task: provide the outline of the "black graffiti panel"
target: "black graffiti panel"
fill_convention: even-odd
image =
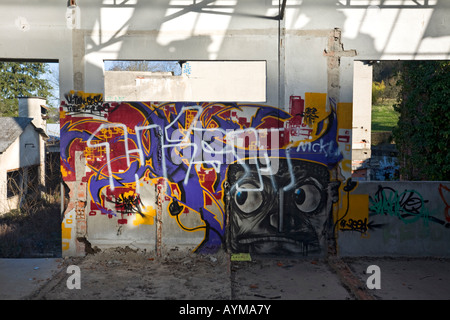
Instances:
[[[258,175],[258,166],[249,164],[231,164],[228,171],[228,178],[231,186],[230,193],[230,245],[233,252],[250,252],[268,254],[296,253],[303,254],[321,252],[321,240],[326,223],[330,217],[331,209],[328,205],[328,187],[330,178],[328,169],[322,165],[306,161],[280,159],[279,171],[274,175]],[[290,166],[288,161],[292,161]]]

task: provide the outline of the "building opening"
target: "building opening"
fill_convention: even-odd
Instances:
[[[399,79],[400,61],[356,61],[354,65],[353,138],[352,163],[352,179],[360,181],[382,181],[399,180],[398,154],[393,137],[392,131],[397,125],[399,114],[394,108],[400,91]]]
[[[163,61],[155,60],[151,61],[143,60],[113,61],[104,61],[105,79],[105,101],[189,101],[252,102],[266,102],[266,61]]]
[[[399,81],[399,74],[401,65],[401,61],[377,61],[372,65],[373,71],[372,84],[371,137],[371,157],[369,162],[370,172],[370,180],[383,181],[392,181],[399,180],[399,174],[398,152],[393,135],[393,130],[397,125],[399,118],[399,114],[395,109],[401,88]]]
[[[448,125],[447,111],[448,101],[446,94],[450,77],[450,63],[445,60],[409,60],[385,61],[355,61],[354,80],[352,174],[353,180],[367,181],[426,180],[430,181],[443,180],[449,175],[444,164],[448,162],[448,134],[446,129]]]
[[[0,62],[0,180],[2,187],[0,187],[0,258],[42,257],[61,257],[61,211],[59,149],[59,62],[51,60],[43,61],[30,60],[26,61],[4,60]]]

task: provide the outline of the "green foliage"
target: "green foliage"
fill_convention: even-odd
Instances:
[[[375,80],[372,84],[372,104],[375,104],[379,102],[380,98],[381,98],[385,95],[384,94],[386,87],[384,82],[383,80],[380,82],[375,82]]]
[[[385,100],[396,99],[399,93],[399,87],[397,83],[399,79],[399,66],[402,64],[397,61],[379,61],[373,65],[373,73],[372,96],[372,104],[384,104]]]
[[[34,62],[0,62],[0,116],[18,116],[18,97],[35,96],[39,96],[45,98],[51,97],[51,91],[52,87],[47,79],[42,78],[43,75],[50,72],[47,64]]]
[[[450,180],[450,102],[450,61],[406,61],[403,65],[399,82],[401,86],[398,102],[394,107],[400,114],[398,125],[393,131],[394,138],[400,154],[401,169],[404,180]]]

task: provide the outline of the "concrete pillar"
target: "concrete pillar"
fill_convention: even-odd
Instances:
[[[19,117],[24,117],[33,118],[32,123],[37,129],[41,131],[39,135],[39,168],[38,172],[39,176],[39,183],[43,190],[45,190],[45,140],[41,133],[45,134],[46,130],[46,113],[48,108],[46,106],[46,101],[44,98],[36,97],[24,97],[19,99]]]
[[[372,67],[368,62],[362,61],[354,61],[353,113],[352,142],[352,170],[364,167],[365,163],[371,156],[371,120],[372,98]]]
[[[19,117],[24,117],[33,118],[32,122],[36,127],[41,129],[46,130],[46,120],[44,116],[47,109],[46,105],[46,101],[44,98],[36,97],[22,97],[18,98],[19,104]]]

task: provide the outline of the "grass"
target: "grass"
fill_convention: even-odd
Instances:
[[[386,100],[380,101],[376,104],[372,105],[372,132],[391,131],[395,127],[396,127],[399,116],[399,114],[394,110],[393,106],[396,102],[395,99],[384,99]]]

